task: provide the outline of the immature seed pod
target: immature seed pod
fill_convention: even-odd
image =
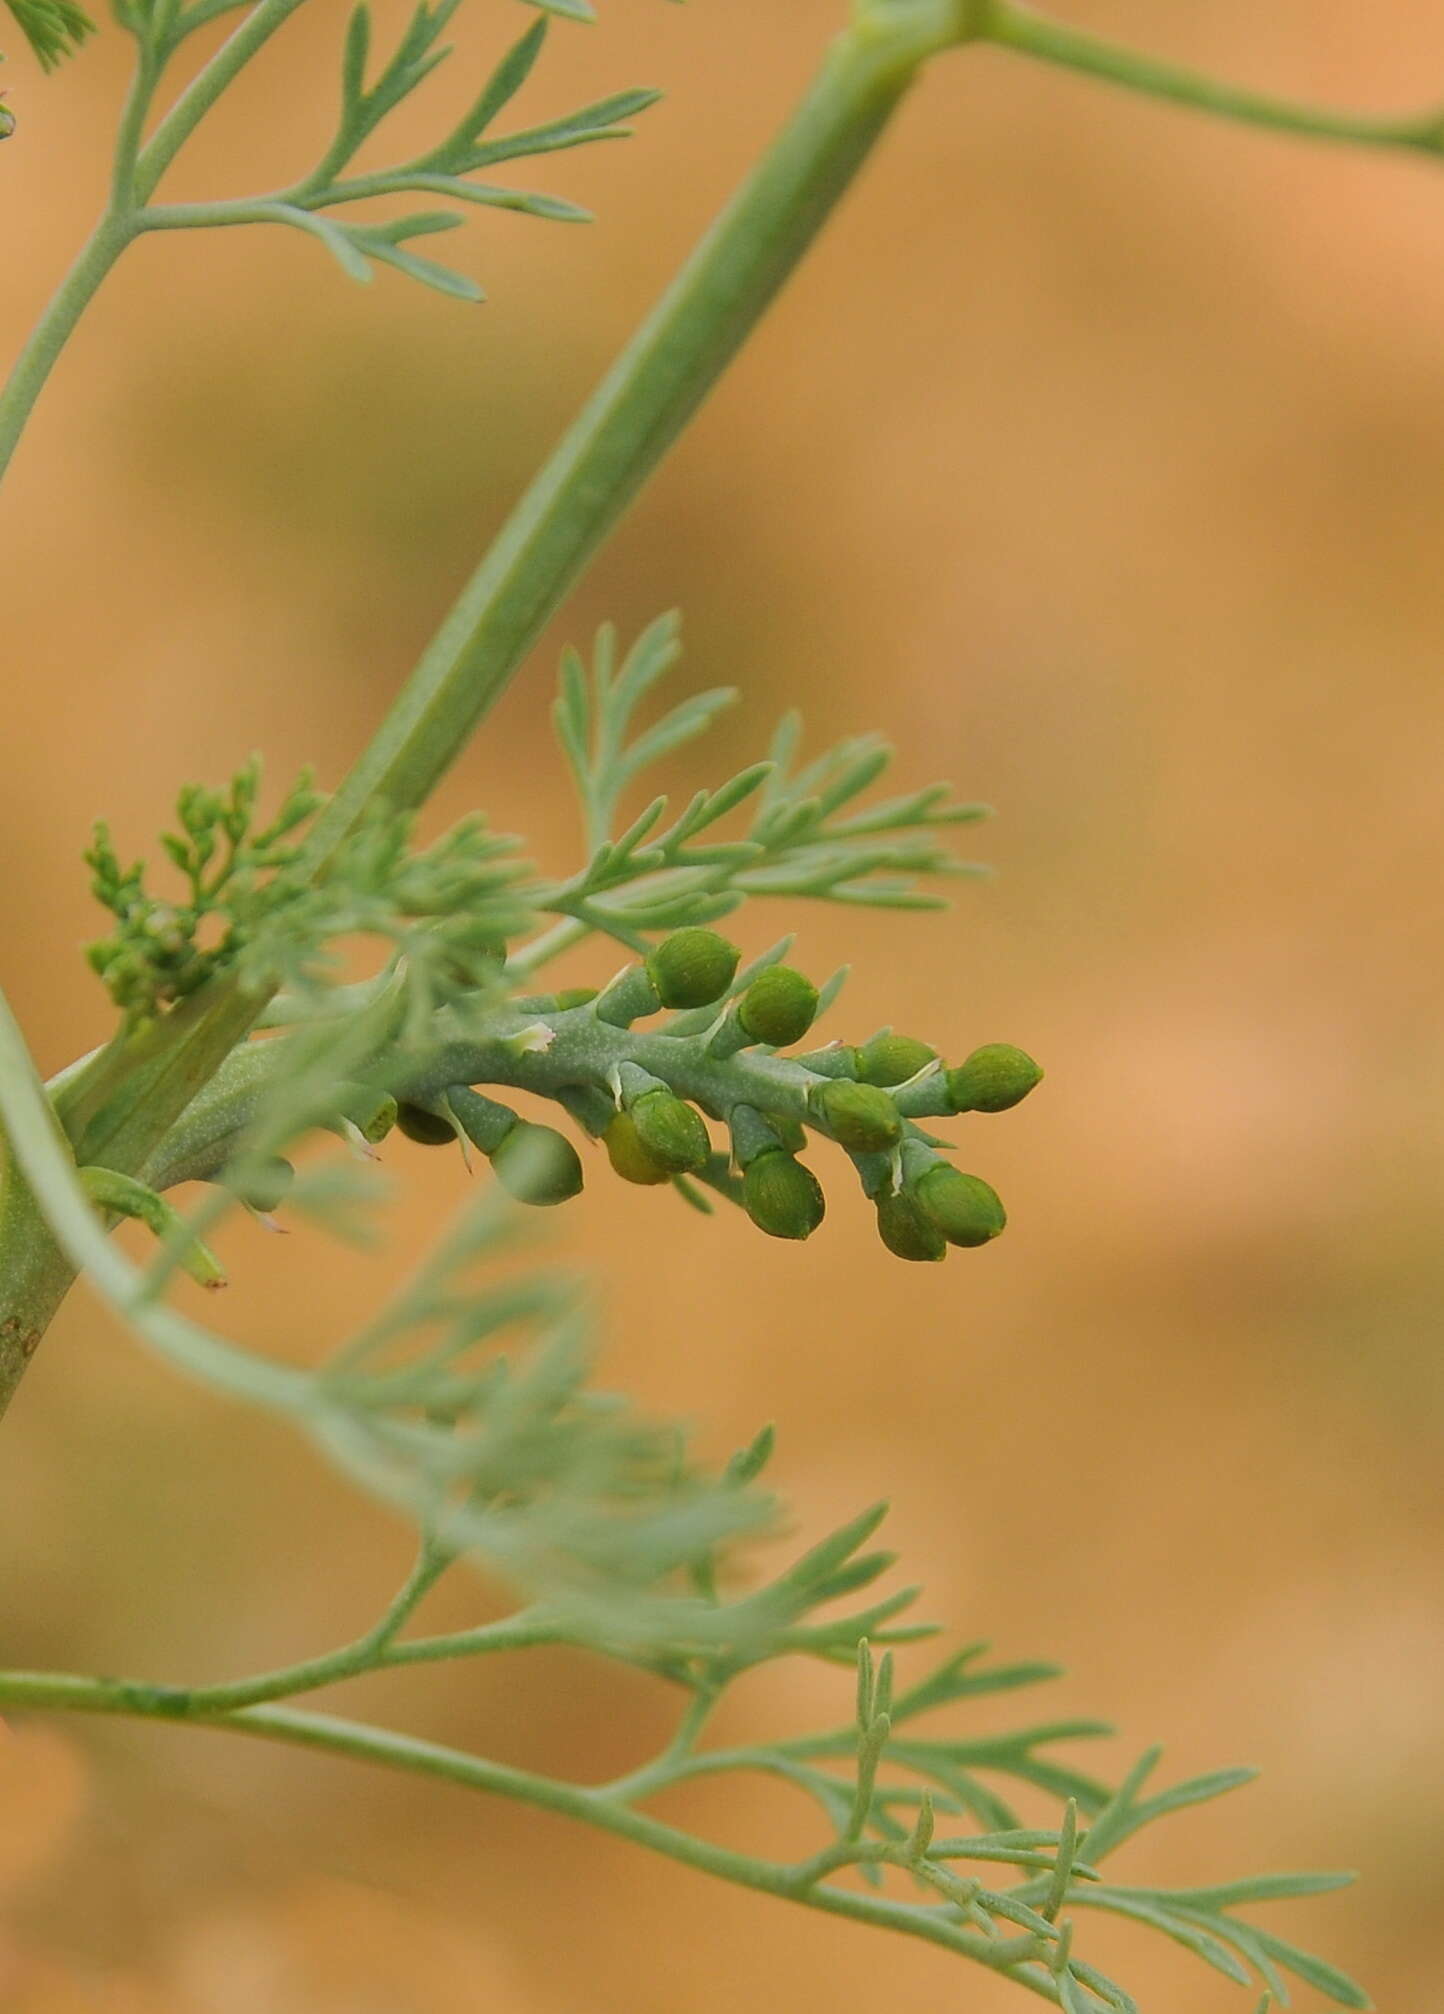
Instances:
[[[824,1220],[825,1200],[822,1189],[810,1170],[783,1149],[771,1149],[757,1156],[748,1166],[743,1177],[743,1203],[753,1222],[769,1236],[799,1241],[811,1235]]]
[[[629,1111],[617,1111],[602,1135],[613,1170],[625,1180],[643,1186],[659,1185],[672,1179],[670,1171],[654,1158],[642,1142],[632,1115]]]
[[[913,1190],[919,1206],[947,1241],[957,1246],[974,1247],[987,1243],[1004,1229],[1007,1215],[998,1194],[982,1179],[940,1161],[920,1177]]]
[[[906,1189],[896,1192],[886,1187],[876,1200],[878,1234],[886,1247],[898,1257],[908,1261],[937,1262],[946,1257],[946,1242],[939,1228]]]
[[[553,1128],[520,1120],[504,1137],[490,1159],[499,1182],[515,1200],[534,1206],[551,1206],[573,1198],[583,1188],[583,1170],[574,1145]]]
[[[453,1143],[457,1136],[455,1127],[449,1120],[420,1106],[403,1102],[398,1105],[396,1123],[403,1135],[417,1144],[430,1145],[445,1145]]]
[[[705,1007],[720,999],[735,976],[741,952],[716,932],[702,927],[689,927],[673,932],[655,948],[646,961],[646,970],[664,1007],[677,1009]]]
[[[812,1108],[840,1145],[852,1152],[884,1152],[893,1147],[901,1137],[901,1118],[891,1097],[882,1088],[843,1080],[833,1080],[813,1090],[810,1100]]]
[[[631,1105],[629,1113],[637,1139],[650,1158],[670,1173],[694,1173],[705,1165],[711,1151],[711,1142],[701,1117],[691,1105],[668,1090],[659,1089],[644,1094]]]
[[[875,1036],[855,1051],[856,1074],[859,1081],[882,1087],[895,1086],[914,1076],[936,1057],[935,1049],[915,1038],[889,1033]]]
[[[1011,1044],[997,1043],[983,1046],[973,1051],[961,1065],[947,1071],[948,1092],[954,1111],[1000,1112],[1017,1104],[1035,1087],[1044,1074],[1042,1068],[1024,1051]]]
[[[803,974],[783,964],[766,968],[747,986],[738,1006],[738,1018],[745,1033],[754,1040],[779,1048],[799,1041],[815,1020],[819,1004],[818,990]]]

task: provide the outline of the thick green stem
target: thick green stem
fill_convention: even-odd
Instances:
[[[810,93],[759,167],[702,242],[594,395],[520,504],[446,619],[381,728],[321,818],[313,845],[318,866],[331,855],[370,803],[381,797],[399,809],[422,803],[506,686],[571,586],[739,349],[850,184],[923,62],[947,38],[935,17],[925,43],[912,8],[856,25],[835,42]]]

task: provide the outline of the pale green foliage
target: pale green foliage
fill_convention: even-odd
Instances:
[[[74,52],[94,29],[95,23],[74,0],[5,0],[5,6],[21,30],[42,69],[52,70],[65,56]]]
[[[113,933],[89,947],[88,956],[132,1029],[153,1019],[224,971],[234,971],[247,988],[261,994],[279,985],[311,989],[330,977],[333,948],[340,939],[372,938],[405,963],[408,982],[425,1012],[463,991],[485,988],[496,974],[508,939],[527,927],[532,915],[521,892],[526,872],[514,858],[515,842],[489,834],[480,818],[468,819],[425,849],[410,846],[414,818],[377,811],[347,843],[324,882],[309,870],[301,841],[304,829],[324,802],[306,775],[289,791],[273,818],[257,826],[260,759],[252,757],[222,793],[196,784],[182,788],[176,806],[181,831],[162,835],[162,847],[185,883],[184,893],[171,899],[150,889],[142,862],[123,868],[103,822],[87,855],[97,898],[116,918]]]
[[[420,154],[387,170],[347,174],[356,154],[387,118],[451,53],[438,43],[462,0],[440,0],[430,8],[423,0],[396,48],[368,83],[372,20],[365,4],[352,14],[342,56],[340,118],[336,135],[312,173],[287,193],[264,204],[267,216],[317,234],[353,278],[369,279],[371,261],[382,262],[435,289],[462,299],[481,300],[483,292],[473,281],[404,248],[406,241],[452,228],[462,220],[454,211],[431,211],[368,225],[330,218],[320,213],[360,199],[420,193],[462,203],[488,205],[560,221],[586,221],[590,212],[562,199],[470,179],[479,171],[518,159],[627,135],[624,123],[656,101],[657,93],[640,89],[620,93],[566,116],[502,137],[492,137],[491,127],[525,83],[543,45],[547,24],[540,20],[511,48],[446,137]]]
[[[304,780],[262,824],[254,763],[222,793],[189,786],[165,846],[180,887],[164,895],[98,831],[88,860],[115,927],[91,953],[123,1018],[111,1042],[44,1090],[0,997],[0,1407],[79,1267],[138,1336],[188,1375],[281,1417],[419,1529],[417,1566],[381,1618],[358,1640],[279,1671],[198,1689],[59,1674],[0,1672],[0,1706],[172,1717],[373,1759],[562,1812],[743,1886],[909,1935],[990,1968],[1068,2014],[1127,2014],[1136,2003],[1080,1953],[1079,1914],[1097,1908],[1159,1930],[1229,1978],[1286,2005],[1289,1974],[1347,2008],[1368,2004],[1345,1976],[1234,1911],[1333,1888],[1342,1876],[1286,1873],[1176,1891],[1114,1884],[1102,1869],[1143,1827],[1238,1787],[1249,1772],[1227,1770],[1149,1794],[1152,1753],[1114,1790],[1073,1763],[1066,1745],[1106,1731],[1074,1719],[993,1732],[916,1723],[1052,1676],[1046,1665],[986,1665],[974,1645],[899,1688],[893,1658],[933,1630],[908,1618],[917,1589],[878,1590],[894,1559],[868,1547],[883,1513],[870,1509],[767,1578],[754,1551],[782,1520],[761,1483],[771,1432],[719,1469],[695,1459],[682,1431],[590,1386],[587,1311],[570,1285],[515,1271],[509,1217],[487,1189],[393,1301],[301,1371],[234,1344],[165,1302],[177,1271],[222,1284],[206,1239],[241,1204],[356,1236],[385,1199],[369,1161],[394,1121],[419,1140],[471,1140],[524,1193],[527,1153],[548,1159],[536,1202],[574,1193],[575,1149],[472,1089],[483,1082],[549,1098],[589,1137],[633,1128],[618,1170],[744,1201],[764,1229],[799,1238],[821,1222],[822,1190],[794,1157],[810,1139],[850,1161],[899,1256],[933,1259],[1002,1228],[1002,1206],[984,1182],[953,1170],[923,1120],[1006,1109],[1037,1081],[1037,1065],[1010,1044],[986,1043],[956,1070],[912,1035],[785,1056],[748,1027],[746,988],[788,953],[789,938],[736,971],[735,946],[656,944],[669,931],[699,932],[756,896],[918,909],[960,868],[943,839],[982,811],[938,787],[868,803],[889,751],[869,735],[798,766],[799,724],[789,715],[767,756],[670,814],[665,796],[627,806],[650,769],[704,731],[734,694],[702,693],[644,727],[636,716],[679,650],[675,617],[652,624],[619,664],[613,631],[601,631],[590,667],[568,653],[555,720],[582,802],[586,857],[570,877],[542,883],[476,819],[427,846],[415,843],[414,812],[806,246],[921,67],[951,45],[982,40],[1147,94],[1267,128],[1416,152],[1444,152],[1442,117],[1372,118],[1262,96],[1143,57],[1005,0],[859,0],[811,95],[540,477],[360,764],[327,810]],[[0,470],[83,307],[124,248],[147,231],[275,221],[316,235],[358,279],[382,263],[445,293],[476,299],[475,283],[409,249],[478,204],[571,221],[577,205],[479,179],[501,164],[620,136],[654,94],[623,91],[557,120],[496,132],[543,46],[543,20],[521,36],[442,138],[389,168],[356,169],[358,155],[438,66],[459,0],[422,0],[390,53],[374,61],[365,6],[344,31],[338,127],[307,176],[264,197],[159,205],[154,192],[202,118],[305,0],[115,0],[138,57],[105,214],[0,393]],[[663,1752],[613,1784],[581,1787],[279,1702],[382,1667],[512,1651],[541,1643],[586,1646],[675,1686],[684,1710]],[[692,1777],[735,1770],[781,1778],[813,1801],[826,1835],[804,1861],[721,1848],[637,1807]],[[855,1715],[844,1725],[723,1749],[702,1741],[715,1702],[742,1672],[796,1654],[855,1672]],[[410,1633],[426,1591],[464,1562],[517,1595],[512,1615],[438,1638]],[[595,933],[625,944],[641,962],[581,995],[528,992],[547,960]],[[79,45],[92,25],[72,0],[4,0],[45,69]],[[156,90],[182,43],[225,19],[229,31],[165,110]],[[794,972],[772,1002],[790,1036],[838,992]],[[331,213],[356,201],[417,195],[448,207],[363,222]],[[149,1226],[159,1246],[142,1271],[105,1234],[122,1215]],[[339,952],[360,937],[379,949],[368,979],[338,984]],[[341,1136],[353,1158],[287,1161],[323,1130]],[[192,1179],[211,1185],[189,1218],[162,1193]],[[544,13],[590,21],[589,0],[531,0]],[[677,983],[683,964],[718,975],[693,989]]]
[[[607,626],[597,636],[590,673],[574,650],[566,653],[553,717],[580,794],[589,860],[575,876],[543,892],[538,905],[643,950],[648,933],[721,919],[754,895],[805,897],[876,907],[929,908],[943,906],[919,881],[979,871],[956,861],[938,835],[988,815],[986,806],[952,803],[946,784],[857,809],[855,801],[879,779],[891,759],[890,747],[877,735],[851,739],[795,770],[802,723],[796,712],[785,716],[765,761],[753,763],[714,789],[698,791],[669,824],[667,797],[655,796],[619,830],[619,814],[625,795],[648,769],[702,734],[739,695],[725,687],[695,695],[640,732],[634,726],[635,711],[680,656],[679,618],[669,613],[650,625],[617,666],[615,632]],[[747,807],[745,830],[724,839],[713,830],[729,813]]]

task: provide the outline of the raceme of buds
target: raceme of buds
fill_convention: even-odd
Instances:
[[[808,1031],[819,1009],[819,990],[804,975],[782,964],[765,968],[745,989],[738,1004],[737,1015],[742,1030],[752,1039],[775,1047],[791,1046]]]
[[[380,1137],[393,1118],[404,1136],[428,1145],[469,1142],[489,1158],[503,1187],[524,1202],[545,1205],[574,1196],[582,1186],[582,1163],[567,1138],[473,1088],[509,1087],[553,1102],[588,1140],[602,1142],[614,1173],[633,1186],[680,1187],[695,1201],[698,1183],[737,1203],[768,1236],[801,1241],[820,1228],[826,1209],[823,1189],[805,1159],[810,1134],[841,1150],[875,1209],[881,1242],[905,1261],[937,1263],[951,1246],[977,1247],[992,1241],[1007,1223],[1003,1204],[986,1180],[952,1166],[923,1124],[956,1111],[997,1111],[1019,1101],[1042,1077],[1038,1064],[1012,1044],[986,1044],[950,1070],[930,1044],[886,1029],[855,1048],[840,1041],[784,1054],[809,1032],[820,1004],[817,989],[804,973],[773,959],[737,977],[738,952],[714,930],[691,926],[674,932],[603,987],[519,997],[466,1023],[451,1021],[433,1053],[411,1051],[388,1097],[384,1070],[345,1090],[338,1127],[354,1143]],[[731,1156],[714,1143],[708,1120],[726,1127]],[[673,1018],[648,1027],[666,1009]]]
[[[719,1001],[730,986],[740,959],[740,951],[717,933],[704,927],[689,927],[675,931],[662,941],[647,958],[645,968],[663,1007],[674,1009],[701,1008]]]
[[[1023,1050],[1007,1043],[993,1043],[976,1049],[958,1066],[947,1071],[947,1087],[953,1110],[958,1113],[973,1111],[996,1113],[1015,1106],[1036,1086],[1043,1076],[1042,1068]]]

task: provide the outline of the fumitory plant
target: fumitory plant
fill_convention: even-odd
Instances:
[[[101,822],[85,856],[104,919],[87,956],[114,1009],[109,1040],[42,1085],[15,1020],[0,999],[0,1413],[81,1273],[141,1342],[187,1376],[283,1417],[353,1479],[415,1524],[416,1566],[374,1627],[329,1653],[222,1684],[0,1671],[0,1709],[156,1718],[329,1751],[539,1805],[734,1884],[931,1943],[1072,2014],[1136,2007],[1089,1954],[1088,1912],[1105,1911],[1170,1937],[1270,2007],[1300,1980],[1343,2008],[1369,2004],[1344,1974],[1239,1909],[1334,1888],[1333,1873],[1251,1874],[1183,1890],[1130,1884],[1124,1849],[1141,1828],[1240,1786],[1247,1770],[1160,1782],[1156,1752],[1111,1784],[1058,1753],[1097,1723],[1031,1721],[1004,1735],[969,1728],[971,1702],[1048,1678],[1048,1665],[990,1663],[978,1645],[915,1666],[914,1588],[886,1592],[874,1507],[761,1576],[755,1547],[778,1522],[767,1429],[718,1472],[695,1460],[679,1430],[592,1386],[585,1311],[565,1282],[503,1266],[518,1208],[563,1205],[591,1178],[653,1186],[772,1238],[807,1241],[839,1185],[859,1183],[897,1260],[933,1264],[1003,1233],[1005,1207],[987,1178],[989,1127],[1043,1076],[1025,1050],[944,1012],[928,1028],[870,1031],[834,1014],[841,978],[807,970],[788,940],[743,951],[753,896],[926,911],[959,871],[952,831],[982,814],[939,784],[879,793],[890,750],[872,736],[814,753],[790,714],[757,760],[679,805],[647,790],[653,765],[706,731],[734,694],[710,691],[668,707],[663,687],[681,649],[676,616],[564,655],[553,716],[586,841],[572,873],[549,880],[479,814],[424,844],[415,819],[605,538],[801,259],[925,66],[985,44],[1227,118],[1358,145],[1444,153],[1444,112],[1390,121],[1297,105],[1182,71],[1006,0],[855,0],[805,98],[534,479],[349,775],[271,789],[253,758],[221,786],[185,785],[155,864],[135,861]],[[107,205],[0,393],[0,473],[72,331],[111,268],[140,236],[257,223],[306,232],[354,280],[381,266],[465,301],[474,284],[419,247],[481,205],[574,222],[585,210],[516,182],[514,163],[627,135],[656,95],[635,89],[529,124],[526,85],[552,34],[593,18],[588,0],[470,0],[517,14],[518,37],[453,125],[416,153],[390,144],[390,118],[448,55],[443,36],[463,0],[423,0],[397,36],[379,37],[363,4],[337,37],[337,120],[284,187],[192,201],[171,174],[196,129],[305,0],[114,0],[115,29],[135,46]],[[170,1302],[176,1274],[221,1286],[213,1232],[230,1211],[293,1219],[320,1243],[375,1207],[368,1157],[388,1133],[492,1168],[414,1278],[306,1371],[243,1348]],[[576,1644],[655,1675],[676,1691],[676,1732],[655,1758],[610,1783],[553,1779],[297,1704],[317,1689],[389,1667],[512,1653]],[[724,1847],[652,1812],[663,1788],[720,1771],[779,1777],[815,1806],[818,1844],[800,1861]],[[741,1674],[788,1656],[847,1668],[852,1700],[818,1731],[732,1748],[708,1742],[712,1709]],[[438,1581],[472,1565],[515,1593],[506,1618],[441,1635],[418,1634],[415,1613]],[[95,25],[73,0],[5,0],[15,32],[43,71],[81,50]],[[52,110],[31,84],[0,108],[0,134],[19,147]],[[108,1235],[125,1218],[153,1232],[153,1256],[138,1265]],[[584,945],[594,981],[559,991],[547,968]]]

